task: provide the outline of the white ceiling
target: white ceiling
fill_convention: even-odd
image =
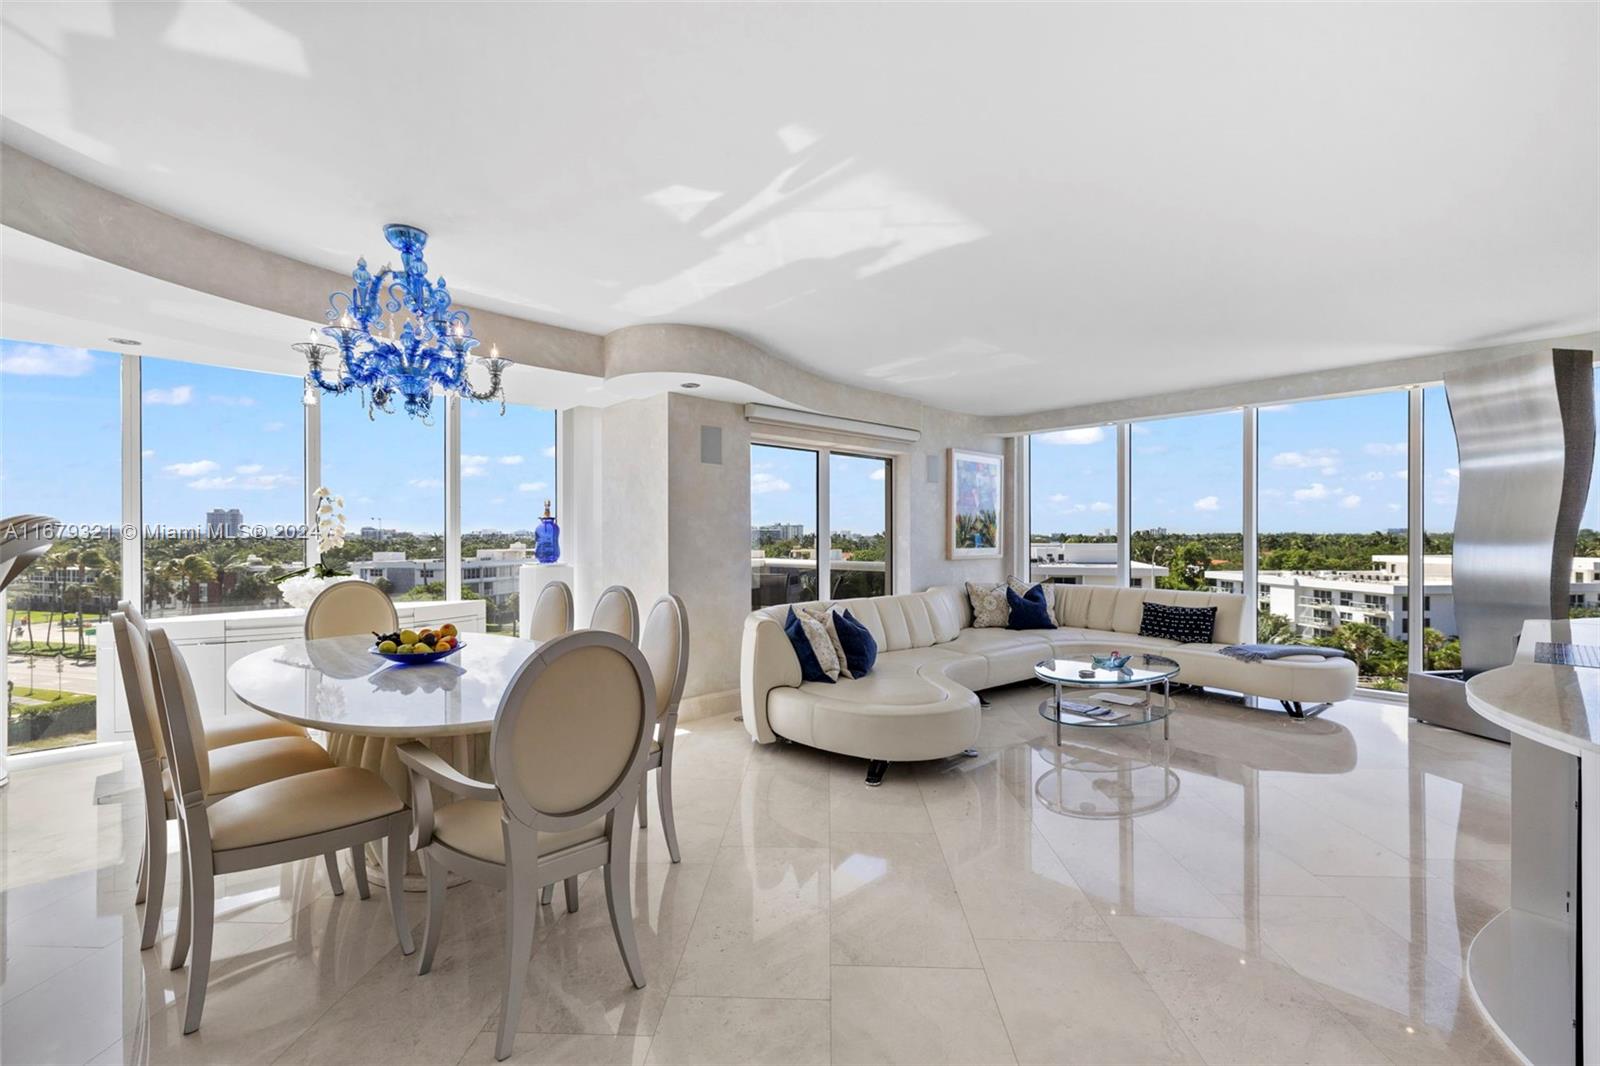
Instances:
[[[408,220],[432,231],[429,262],[467,302],[598,333],[648,320],[728,328],[827,376],[977,413],[1012,413],[1600,328],[1600,88],[1595,77],[1596,5],[564,5],[191,3],[4,5],[3,139],[87,179],[229,235],[342,272],[360,255],[383,262],[382,222]]]

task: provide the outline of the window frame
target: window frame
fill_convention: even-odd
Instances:
[[[897,555],[894,544],[895,527],[894,522],[895,482],[898,453],[853,446],[836,446],[761,435],[751,435],[749,448],[765,447],[812,453],[816,457],[817,573],[818,596],[824,600],[832,598],[823,594],[831,592],[831,540],[833,531],[831,520],[831,458],[835,453],[843,457],[884,461],[886,465],[884,492],[885,510],[884,534],[887,547],[884,574],[884,595],[894,595],[896,586],[895,574]],[[828,550],[821,550],[826,543]]]

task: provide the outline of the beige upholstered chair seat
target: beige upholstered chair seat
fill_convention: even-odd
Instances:
[[[314,742],[303,737],[280,737],[246,742],[210,751],[211,787],[208,795],[221,796],[290,776],[331,768],[335,765],[327,752]],[[170,771],[163,771],[163,790],[169,800],[172,796]]]
[[[298,725],[278,720],[253,711],[239,712],[231,711],[219,719],[207,719],[205,745],[212,751],[238,744],[258,740],[282,737],[307,737],[306,730]]]
[[[481,860],[503,865],[505,861],[501,803],[487,800],[461,800],[439,808],[434,815],[434,839],[459,852]],[[605,837],[605,819],[599,818],[576,829],[558,832],[538,832],[538,849],[540,855],[549,855],[569,847]]]
[[[207,809],[214,851],[225,851],[305,837],[403,811],[404,803],[377,775],[354,767],[333,767],[262,784],[217,801]]]

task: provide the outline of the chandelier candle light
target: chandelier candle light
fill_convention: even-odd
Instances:
[[[422,253],[428,234],[414,225],[392,224],[384,228],[385,239],[401,254],[402,270],[386,265],[374,276],[363,259],[358,260],[351,290],[331,293],[328,326],[312,329],[308,340],[291,346],[308,360],[306,403],[315,404],[319,390],[336,394],[358,389],[372,419],[378,409],[390,414],[397,395],[407,413],[428,422],[434,391],[453,392],[477,402],[499,399],[502,415],[506,407],[501,377],[507,364],[492,345],[489,359],[472,353],[480,342],[474,338],[467,311],[454,308],[444,277],[431,282]],[[471,364],[486,364],[490,387],[482,392],[473,388],[467,376]],[[325,360],[337,353],[340,365],[324,370]]]

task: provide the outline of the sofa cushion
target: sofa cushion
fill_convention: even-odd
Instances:
[[[1056,627],[1041,586],[1035,585],[1024,595],[1019,595],[1013,587],[1007,587],[1006,593],[1009,610],[1008,630],[1034,630],[1043,629],[1052,630]]]
[[[1005,627],[1009,621],[1009,606],[1005,596],[1008,586],[1004,583],[992,585],[967,582],[966,587],[972,609],[972,627],[976,629]]]
[[[822,625],[810,616],[798,613],[791,606],[784,623],[783,628],[800,664],[802,680],[806,682],[834,683],[839,673],[839,665],[830,641]]]
[[[986,676],[980,687],[989,687],[1016,682],[1034,676],[1033,669],[1037,663],[1053,656],[1048,634],[1042,631],[1021,632],[991,629],[967,629],[955,640],[940,646],[940,650],[948,650],[980,657],[986,664]]]
[[[1212,643],[1216,617],[1216,607],[1188,607],[1145,602],[1138,635],[1175,640],[1183,644]]]
[[[876,640],[868,629],[854,618],[848,607],[842,614],[834,616],[834,625],[850,675],[854,679],[865,677],[873,668],[878,652]]]

